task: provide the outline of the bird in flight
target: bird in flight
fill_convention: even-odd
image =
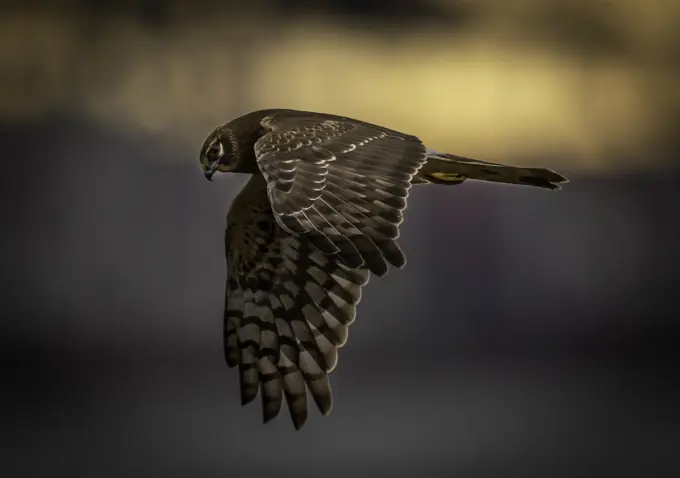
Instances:
[[[297,431],[308,421],[307,389],[321,413],[327,415],[333,406],[328,375],[338,363],[338,349],[347,341],[349,325],[354,321],[362,288],[373,274],[383,277],[390,265],[401,269],[407,260],[396,242],[412,184],[456,185],[470,179],[557,189],[568,179],[549,169],[516,167],[470,159],[429,149],[415,136],[343,116],[282,109],[254,111],[218,127],[206,138],[200,153],[200,165],[207,180],[227,173],[244,173],[252,176],[234,200],[228,213],[225,240],[227,263],[226,299],[224,317],[224,346],[227,365],[238,369],[242,405],[252,402],[260,392],[265,424],[279,414],[284,398]]]

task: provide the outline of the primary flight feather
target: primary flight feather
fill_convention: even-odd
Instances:
[[[227,278],[224,320],[224,343],[227,365],[238,368],[242,404],[250,403],[260,392],[265,423],[277,416],[285,399],[296,430],[307,421],[309,393],[323,415],[331,412],[332,398],[328,375],[337,364],[338,350],[347,340],[348,326],[354,321],[362,287],[372,274],[385,275],[389,265],[401,267],[407,262],[396,241],[412,184],[457,184],[472,179],[557,189],[568,180],[550,169],[514,167],[428,150],[417,137],[347,117],[294,110],[272,109],[249,113],[216,128],[205,141],[200,154],[201,167],[207,180],[225,173],[244,173],[253,175],[233,202],[228,214],[225,241],[227,260]]]

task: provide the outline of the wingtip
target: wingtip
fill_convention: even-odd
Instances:
[[[298,417],[296,420],[296,417],[293,417],[293,425],[296,431],[300,431],[304,426],[306,423],[307,419],[306,415],[305,417]]]
[[[274,401],[271,403],[263,404],[262,410],[262,414],[263,424],[267,424],[273,420],[279,415],[281,407],[281,401]]]
[[[320,411],[323,416],[327,416],[331,413],[333,409],[333,405],[332,401],[330,401],[327,406],[326,408],[322,409],[320,407]]]
[[[278,414],[272,414],[264,413],[263,416],[263,424],[267,424],[276,418]]]
[[[257,394],[257,388],[253,391],[248,388],[244,388],[246,389],[242,390],[241,397],[241,405],[243,406],[247,405],[253,401],[256,398]]]
[[[329,393],[321,395],[315,396],[313,397],[318,409],[323,416],[329,415],[333,407],[333,402],[332,395],[329,391]]]

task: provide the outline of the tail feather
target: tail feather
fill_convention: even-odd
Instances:
[[[567,178],[549,169],[543,168],[530,168],[505,165],[472,159],[460,156],[428,150],[428,161],[419,172],[420,179],[424,179],[436,184],[459,184],[466,179],[470,179],[538,187],[556,190],[561,189],[560,185],[568,182]]]

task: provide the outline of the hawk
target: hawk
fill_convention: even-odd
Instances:
[[[200,164],[206,179],[229,173],[243,173],[252,175],[228,211],[225,239],[227,262],[226,299],[224,317],[224,350],[228,367],[238,367],[242,405],[252,402],[260,391],[265,424],[279,414],[284,398],[297,431],[308,421],[308,391],[321,413],[327,415],[333,406],[328,375],[337,364],[338,350],[346,341],[361,293],[371,274],[383,277],[390,265],[401,269],[407,260],[396,242],[412,184],[458,184],[471,179],[558,189],[567,178],[549,169],[516,167],[470,159],[429,149],[417,137],[347,117],[295,110],[269,109],[249,113],[216,128],[205,141],[200,153]]]

